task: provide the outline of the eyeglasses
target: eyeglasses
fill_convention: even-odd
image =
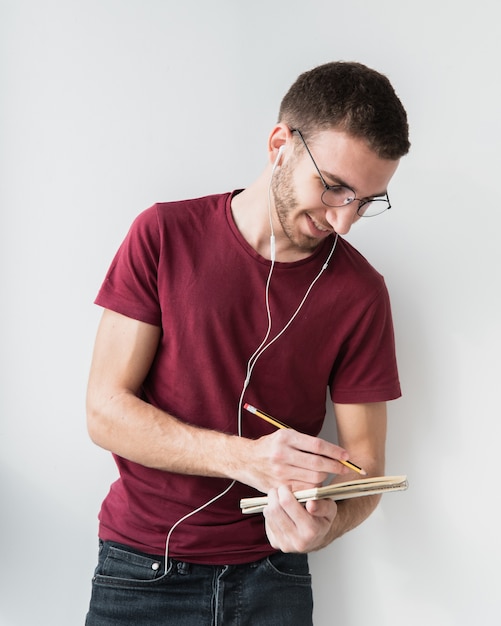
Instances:
[[[291,132],[298,134],[316,169],[319,175],[324,188],[321,198],[322,202],[327,206],[332,207],[344,207],[358,200],[359,204],[357,210],[357,214],[362,217],[372,217],[380,214],[391,208],[390,201],[387,192],[384,196],[367,198],[362,200],[356,197],[355,191],[346,185],[328,185],[325,181],[321,173],[301,132],[297,129],[291,129]]]

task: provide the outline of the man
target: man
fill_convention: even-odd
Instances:
[[[322,548],[363,521],[377,505],[377,496],[338,502],[325,500],[300,505],[291,492],[322,484],[332,473],[343,477],[351,471],[342,463],[349,459],[371,475],[383,475],[386,426],[386,402],[400,396],[389,302],[383,279],[342,237],[360,217],[375,215],[389,208],[388,185],[409,145],[406,113],[386,77],[358,63],[328,63],[301,75],[283,99],[279,119],[268,137],[268,166],[246,190],[194,200],[156,204],[136,219],[111,266],[96,301],[105,309],[98,331],[88,389],[88,427],[93,442],[114,453],[120,476],[103,503],[100,515],[100,549],[87,625],[167,623],[182,626],[234,624],[304,626],[311,624],[312,602],[307,553]],[[334,404],[339,446],[317,438],[325,416],[325,395],[328,388]],[[242,515],[239,499],[265,492],[269,502],[263,514]],[[279,430],[243,408],[246,403],[262,409],[291,427]]]

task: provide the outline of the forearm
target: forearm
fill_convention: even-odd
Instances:
[[[324,542],[316,549],[320,549],[328,545],[346,533],[354,529],[367,519],[377,506],[381,496],[377,495],[373,496],[366,496],[337,502],[337,514],[326,537]]]
[[[250,441],[234,436],[190,425],[140,399],[133,394],[125,391],[110,396],[107,400],[93,398],[91,393],[87,401],[88,428],[91,439],[99,446],[129,460],[145,466],[165,471],[187,474],[218,477],[239,478],[240,467]]]
[[[369,476],[381,476],[385,472],[386,410],[386,403],[372,403],[359,405],[334,405],[337,418],[339,439],[353,455],[353,459],[363,467]],[[328,544],[359,525],[370,516],[379,503],[381,496],[365,496],[337,502],[337,514],[334,519],[324,545]],[[344,481],[347,477],[338,477],[336,481]],[[358,429],[354,429],[353,424],[357,424]]]
[[[91,384],[88,395],[87,407],[89,435],[96,444],[122,457],[147,467],[178,473],[234,479],[266,493],[279,485],[286,485],[295,490],[320,485],[329,474],[347,471],[336,459],[346,457],[346,452],[334,444],[290,430],[278,430],[272,434],[253,440],[191,425],[146,403],[129,390],[115,389]]]
[[[337,512],[325,541],[321,547],[323,547],[355,528],[368,518],[375,509],[380,501],[381,495],[376,495],[372,496],[363,496],[345,500],[337,501]],[[361,453],[358,457],[362,462],[364,468],[369,476],[380,476],[384,474],[385,464],[384,452],[382,450],[378,457],[363,456]],[[345,478],[338,477],[337,482],[342,482]]]

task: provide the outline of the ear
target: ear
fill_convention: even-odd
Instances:
[[[283,158],[284,153],[288,148],[287,144],[291,137],[291,132],[287,125],[280,123],[274,127],[269,136],[268,143],[268,155],[270,164],[276,167],[279,165]]]

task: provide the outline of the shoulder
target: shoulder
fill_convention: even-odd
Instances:
[[[230,193],[206,196],[198,198],[166,202],[157,202],[137,215],[131,224],[128,235],[128,239],[151,245],[160,245],[162,240],[166,237],[175,237],[182,232],[189,233],[193,236],[197,230],[205,230],[211,223],[224,218],[226,204]]]
[[[182,220],[210,218],[220,213],[224,214],[225,209],[230,193],[223,193],[204,196],[203,197],[167,202],[158,202],[145,212],[147,213],[150,211],[154,212],[159,222],[174,220]]]
[[[386,289],[384,278],[362,254],[352,245],[344,239],[340,238],[338,243],[337,268],[339,272],[350,285],[352,287],[357,286],[366,293],[376,293]],[[333,269],[336,270],[336,263],[333,263]]]
[[[197,198],[165,202],[157,202],[137,215],[133,222],[133,227],[142,228],[154,225],[158,225],[168,221],[180,219],[188,219],[192,216],[197,215],[209,215],[222,209],[224,211],[230,193],[224,193],[205,196]]]

